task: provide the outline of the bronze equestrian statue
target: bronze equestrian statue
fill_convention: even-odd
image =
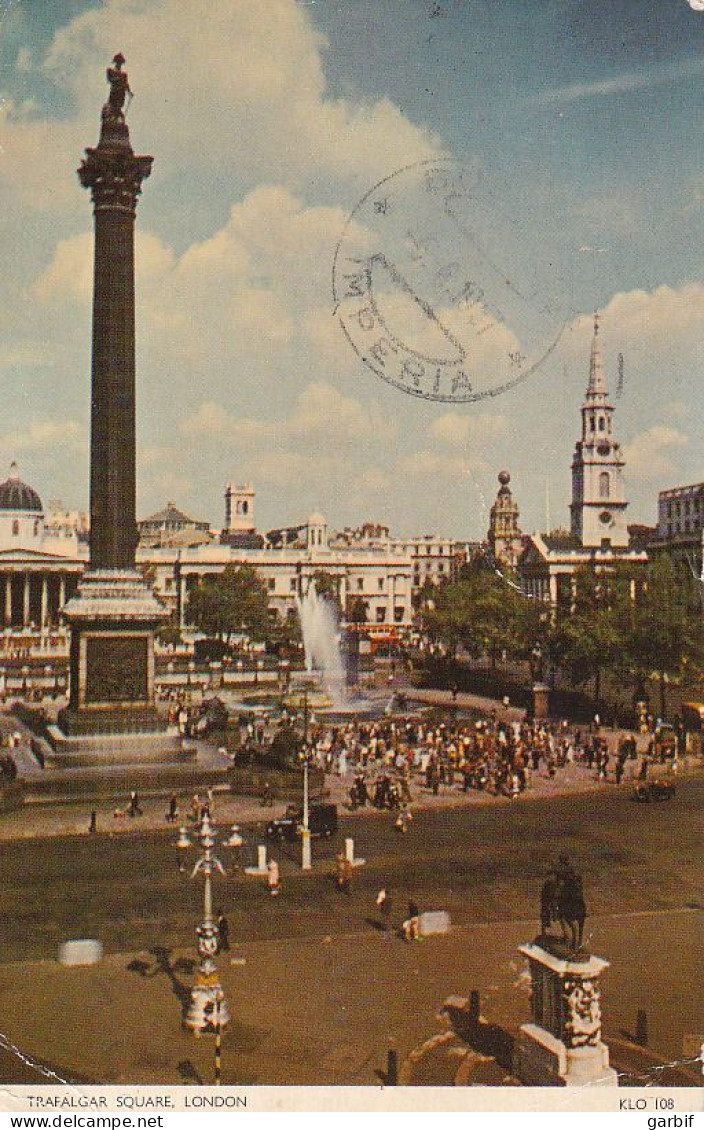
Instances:
[[[572,867],[565,855],[559,857],[557,867],[548,874],[541,891],[541,936],[549,946],[551,940],[550,929],[553,922],[559,922],[562,933],[562,944],[568,948],[572,954],[578,953],[582,948],[586,910],[581,877]]]

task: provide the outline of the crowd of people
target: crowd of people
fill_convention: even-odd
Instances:
[[[411,801],[412,785],[423,787],[429,792],[478,790],[497,796],[518,796],[529,786],[533,774],[553,778],[569,765],[583,765],[599,780],[620,783],[626,773],[626,763],[636,757],[635,741],[624,740],[616,753],[610,752],[606,739],[594,728],[571,728],[567,722],[538,723],[500,720],[495,713],[474,722],[465,718],[436,721],[413,718],[393,718],[314,727],[309,746],[310,764],[350,781],[349,796],[350,807],[402,808]]]

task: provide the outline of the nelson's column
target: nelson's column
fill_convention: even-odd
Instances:
[[[107,72],[110,93],[102,112],[98,147],[88,148],[78,173],[81,184],[91,191],[95,221],[94,286],[92,356],[90,483],[90,563],[76,593],[63,610],[71,629],[69,704],[59,717],[63,735],[82,736],[158,731],[159,725],[154,700],[154,631],[166,614],[134,566],[137,541],[136,501],[134,230],[137,201],[143,182],[151,173],[152,157],[134,155],[124,114],[125,101],[131,94],[122,54],[117,54]]]

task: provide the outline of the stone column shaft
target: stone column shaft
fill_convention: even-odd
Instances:
[[[133,568],[136,545],[135,399],[134,216],[127,211],[95,209],[95,231],[92,386],[91,476],[91,568]]]

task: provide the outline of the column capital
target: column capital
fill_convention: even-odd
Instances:
[[[106,211],[122,212],[134,216],[138,197],[141,193],[142,181],[150,175],[153,160],[152,156],[136,156],[128,145],[126,151],[100,144],[96,149],[86,148],[86,155],[77,171],[82,186],[91,190],[95,214]]]

